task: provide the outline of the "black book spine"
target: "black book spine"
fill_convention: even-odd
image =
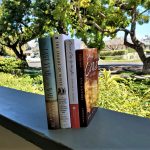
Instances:
[[[77,50],[76,53],[76,60],[77,76],[77,80],[78,92],[79,108],[80,125],[82,127],[86,127],[88,125],[87,116],[86,102],[85,99],[85,88],[84,84],[85,80],[84,71],[84,66],[83,55],[83,51],[81,50]]]

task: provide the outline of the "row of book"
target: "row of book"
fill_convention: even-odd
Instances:
[[[86,127],[91,119],[92,119],[97,109],[94,105],[97,99],[98,87],[98,56],[96,48],[83,48],[81,39],[71,39],[69,36],[62,34],[59,35],[54,35],[52,38],[50,37],[39,38],[39,45],[41,60],[44,88],[45,95],[48,124],[49,129],[68,128],[75,128]]]

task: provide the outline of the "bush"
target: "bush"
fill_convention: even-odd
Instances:
[[[150,50],[144,50],[144,51],[146,55],[150,55]]]
[[[100,51],[100,57],[107,56],[112,56],[125,55],[127,51],[125,50],[113,50],[115,51],[112,50],[110,51]]]
[[[44,94],[43,87],[43,85],[42,76],[38,76],[34,78],[32,78],[28,75],[25,75],[21,77],[17,77],[19,76],[4,73],[0,73],[0,80],[1,78],[0,86],[3,86],[13,88],[15,89],[24,91],[29,92],[40,94]]]
[[[124,59],[123,55],[121,56],[104,56],[100,57],[101,59],[110,60],[120,60]]]
[[[23,69],[24,69],[25,65],[25,62],[22,61],[18,59],[14,58],[10,58],[0,57],[0,71],[2,72],[16,74],[21,74]]]
[[[143,80],[142,82],[137,81],[133,79],[124,79],[119,76],[113,75],[115,76],[112,76],[110,71],[108,71],[104,70],[102,75],[99,79],[99,97],[97,102],[97,106],[100,107],[117,111],[136,115],[150,118],[150,91],[149,87],[150,83],[150,79]],[[32,77],[29,75],[18,76],[4,73],[0,73],[0,80],[1,78],[0,86],[4,86],[24,91],[29,92],[40,94],[44,94],[43,84],[42,75],[34,76]]]
[[[103,73],[103,74],[99,79],[99,98],[97,102],[97,106],[113,110],[127,113],[150,118],[150,90],[147,88],[144,93],[139,93],[139,91],[137,88],[135,91],[135,83],[134,81],[130,79],[130,81],[119,77],[120,76],[111,76],[111,72],[109,71],[104,70]]]
[[[144,50],[144,52],[150,53],[150,50]]]

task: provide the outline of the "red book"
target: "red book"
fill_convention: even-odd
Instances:
[[[98,96],[98,55],[97,50],[96,48],[92,48],[90,49],[82,49],[76,50],[76,59],[77,77],[78,96],[79,102],[79,108],[80,122],[80,126],[82,127],[86,127],[89,123],[90,121],[93,117],[97,109],[95,106]]]

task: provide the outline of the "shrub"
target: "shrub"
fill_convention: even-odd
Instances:
[[[30,76],[26,75],[22,76],[22,77],[14,75],[4,73],[0,73],[0,80],[1,78],[0,86],[3,86],[13,88],[15,89],[24,91],[29,92],[40,94],[44,94],[43,90],[43,86],[42,77],[39,76],[35,78],[31,78]]]
[[[102,107],[107,109],[111,109],[116,111],[123,112],[136,115],[150,118],[150,91],[149,87],[150,83],[150,79],[146,79],[141,82],[137,82],[136,80],[132,79],[124,79],[122,78],[118,75],[114,75],[112,76],[110,71],[103,70],[102,76],[99,77],[99,97],[97,103],[97,107]],[[0,86],[4,86],[24,91],[29,92],[40,94],[44,94],[42,75],[34,76],[27,75],[19,76],[4,73],[0,73],[0,80],[1,78]]]
[[[100,57],[107,56],[114,56],[121,55],[125,55],[127,51],[125,50],[113,50],[115,51],[112,50],[110,51],[100,51]]]
[[[147,97],[150,96],[149,91],[145,91],[145,94],[141,95],[138,94],[139,91],[132,90],[135,88],[131,87],[131,86],[133,83],[133,81],[129,81],[118,76],[111,76],[111,72],[109,71],[104,70],[103,73],[103,74],[99,79],[99,98],[97,102],[97,106],[113,110],[121,112],[125,112],[127,113],[145,117],[150,117],[150,99]]]
[[[101,59],[110,60],[120,60],[124,59],[123,55],[121,56],[104,56],[100,57]]]
[[[150,53],[150,50],[144,50],[144,52]]]
[[[2,72],[16,74],[21,74],[23,69],[24,69],[25,65],[25,62],[22,61],[18,59],[14,58],[10,58],[0,57],[0,71]]]

